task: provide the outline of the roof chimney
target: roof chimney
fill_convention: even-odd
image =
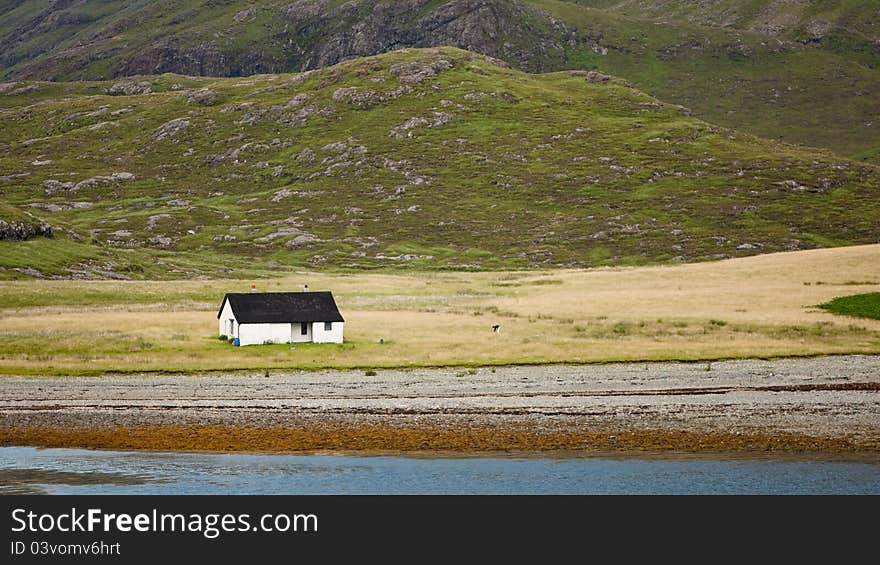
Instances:
[[[309,289],[308,284],[305,284],[303,287],[303,292],[309,292]]]
[[[251,287],[250,292],[254,293],[258,290],[256,290],[256,285],[254,284],[252,284]]]

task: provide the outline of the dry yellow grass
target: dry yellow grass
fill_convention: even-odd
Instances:
[[[814,307],[836,296],[880,290],[880,244],[767,255],[719,262],[668,266],[527,272],[376,274],[302,273],[292,277],[257,282],[260,290],[298,290],[305,281],[313,290],[332,289],[347,322],[345,345],[232,347],[216,339],[216,309],[224,292],[246,290],[252,281],[117,282],[44,281],[0,283],[0,373],[75,374],[111,371],[207,371],[240,369],[397,366],[729,358],[848,353],[880,353],[880,321],[839,317]],[[492,324],[501,324],[501,333],[492,333]]]

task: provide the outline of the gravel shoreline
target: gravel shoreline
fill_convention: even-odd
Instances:
[[[373,377],[360,370],[202,376],[4,377],[0,389],[0,445],[24,445],[182,449],[196,445],[208,450],[393,450],[570,449],[591,451],[620,449],[753,451],[770,449],[880,452],[880,356],[853,355],[802,359],[744,360],[707,363],[628,363],[570,366],[560,365],[467,369],[380,370]]]

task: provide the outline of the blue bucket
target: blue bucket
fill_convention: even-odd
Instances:
[[[236,347],[240,346],[240,339],[238,338],[234,338],[233,345]]]

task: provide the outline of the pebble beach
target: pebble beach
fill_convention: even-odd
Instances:
[[[189,451],[314,452],[333,451],[378,452],[442,451],[465,452],[508,450],[602,452],[625,451],[860,453],[880,457],[880,356],[850,356],[688,363],[632,363],[359,371],[286,372],[195,375],[109,375],[97,377],[5,377],[0,392],[0,445]]]

